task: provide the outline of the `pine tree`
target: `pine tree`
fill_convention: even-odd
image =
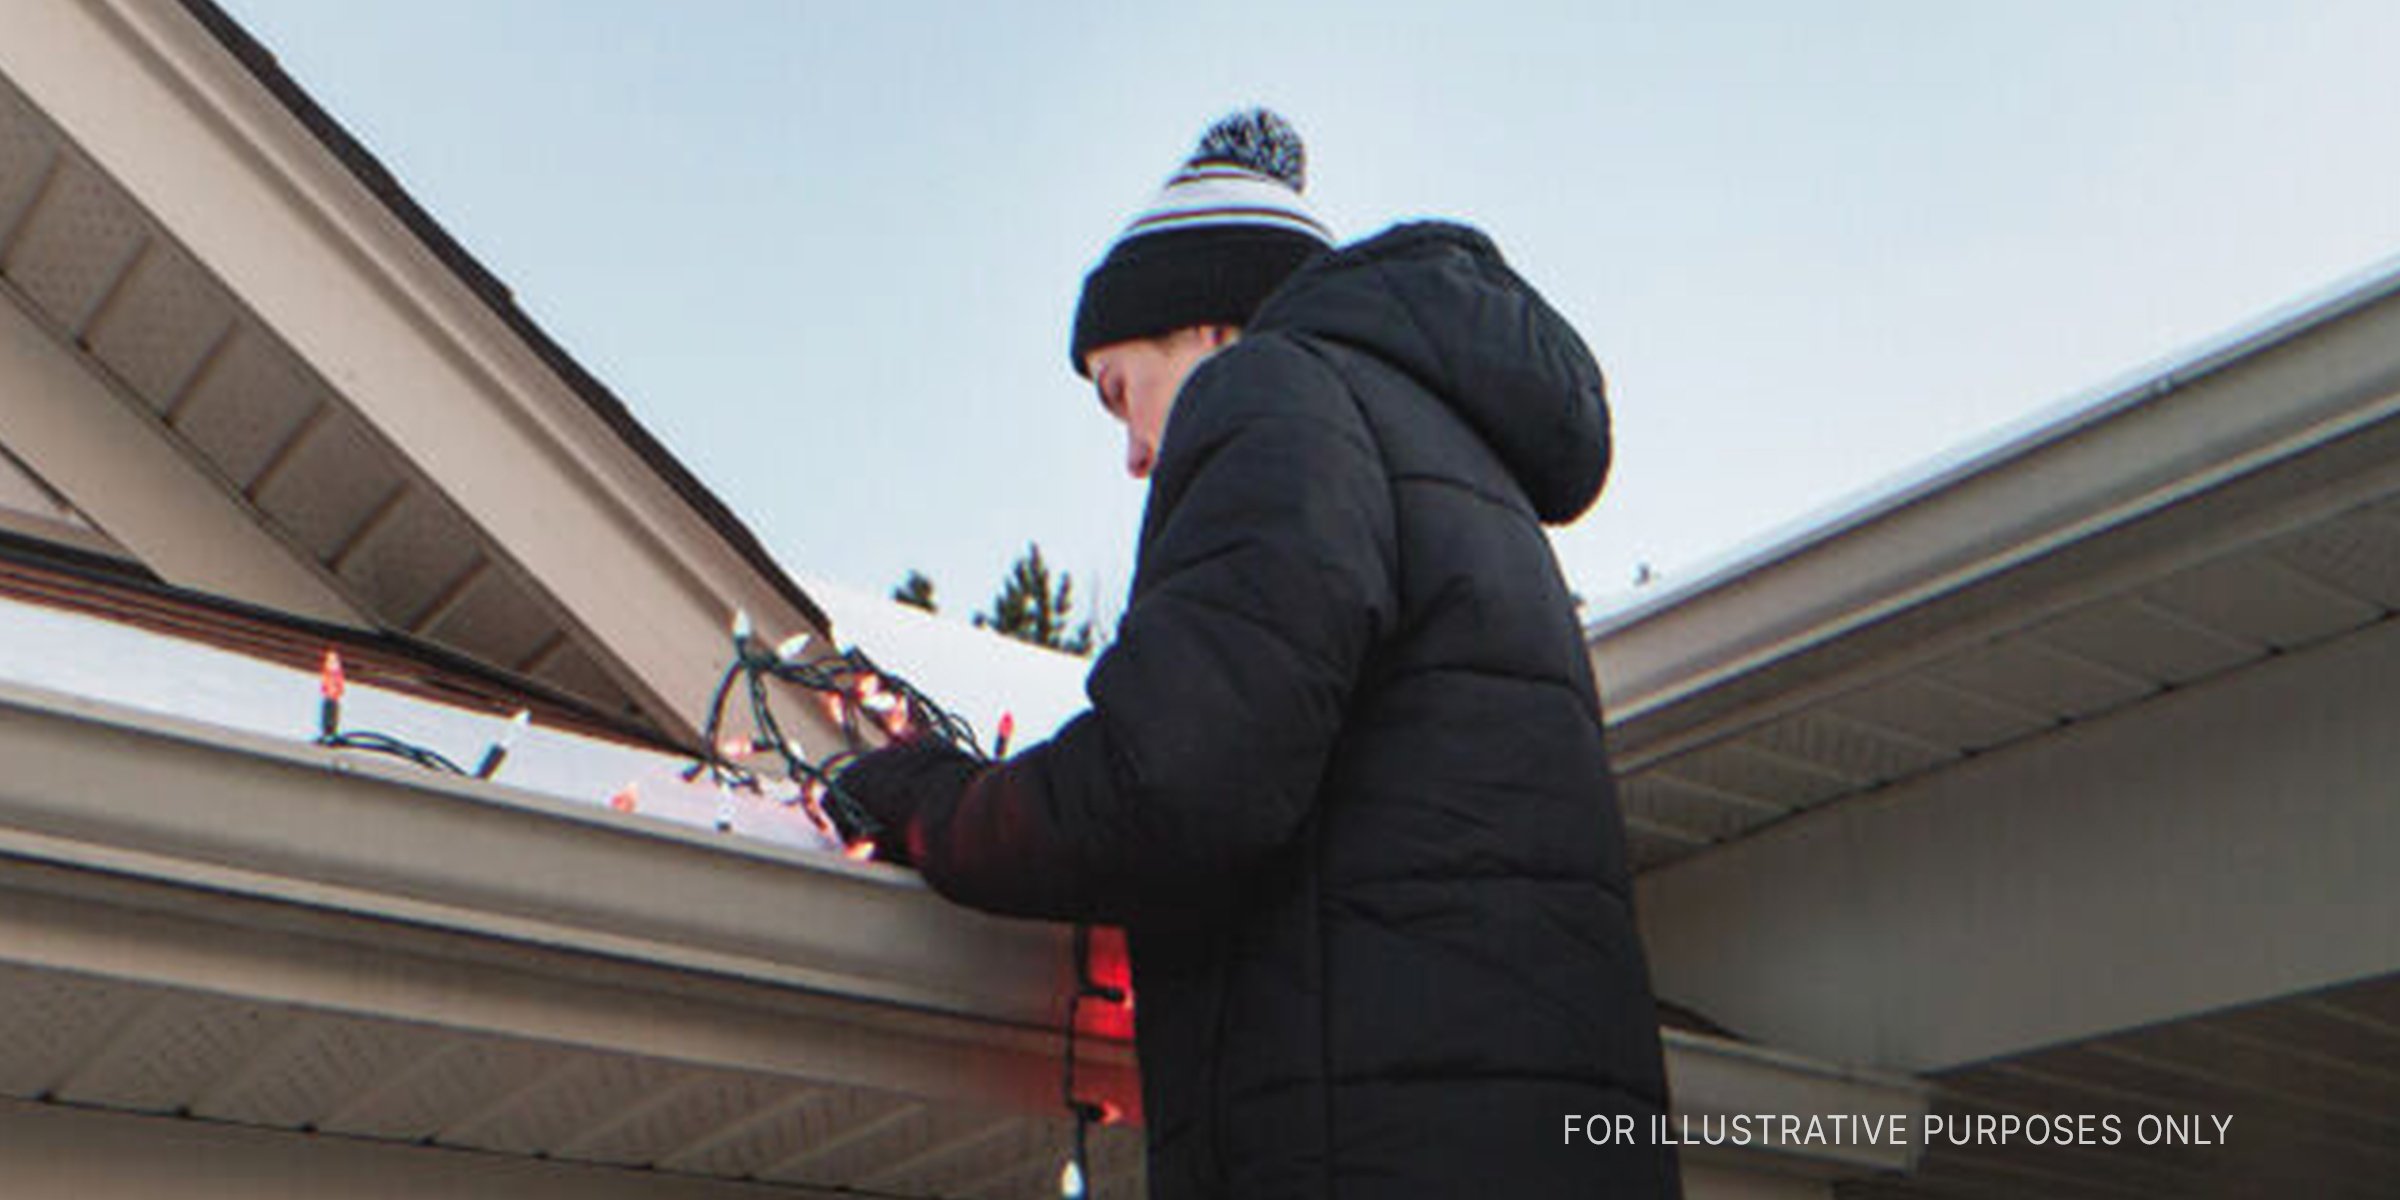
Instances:
[[[929,613],[937,612],[934,583],[923,573],[912,569],[902,583],[892,590],[891,599],[898,603],[919,608]]]
[[[1029,543],[1025,554],[1016,561],[989,611],[973,616],[974,624],[1027,642],[1081,656],[1091,654],[1094,640],[1093,622],[1088,618],[1070,631],[1070,614],[1073,606],[1071,576],[1060,576],[1055,583],[1036,543]]]

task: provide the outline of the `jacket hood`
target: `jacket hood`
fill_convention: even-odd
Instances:
[[[1488,236],[1462,225],[1429,222],[1404,225],[1310,262],[1268,298],[1250,323],[1252,331],[1287,330],[1344,343],[1379,357],[1423,384],[1469,424],[1515,476],[1543,522],[1573,521],[1601,492],[1610,463],[1609,423],[1602,372],[1572,327],[1508,266]]]

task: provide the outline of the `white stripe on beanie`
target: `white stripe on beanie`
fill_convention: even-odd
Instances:
[[[1257,225],[1289,230],[1331,245],[1331,231],[1311,210],[1302,196],[1281,180],[1229,163],[1196,164],[1168,181],[1120,235],[1120,240],[1162,231],[1203,226]]]

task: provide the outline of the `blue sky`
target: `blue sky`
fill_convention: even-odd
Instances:
[[[1553,538],[1571,584],[1603,604],[1647,561],[1672,578],[1974,438],[2400,253],[2400,4],[2128,2],[1729,4],[837,4],[764,0],[220,0],[705,481],[731,504],[793,572],[881,591],[914,567],[935,577],[947,612],[983,604],[1025,541],[1111,596],[1126,586],[1143,492],[1121,474],[1121,437],[1065,363],[1064,341],[1081,274],[1216,114],[1255,101],[1284,110],[1311,144],[1311,196],[1345,236],[1432,214],[1481,224],[1587,337],[1612,382],[1619,466],[1602,503]]]

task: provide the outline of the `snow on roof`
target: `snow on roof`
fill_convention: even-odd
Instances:
[[[0,680],[301,743],[313,742],[318,732],[319,691],[317,674],[147,629],[27,601],[0,598]],[[631,805],[636,813],[706,828],[730,817],[729,833],[807,849],[838,850],[796,808],[744,791],[722,796],[708,783],[687,783],[679,776],[690,760],[631,745],[536,725],[518,736],[494,778],[496,784],[596,806]],[[341,702],[342,729],[378,731],[437,751],[471,770],[508,724],[505,718],[352,681]]]
[[[1030,645],[960,621],[816,579],[802,578],[801,585],[832,618],[834,638],[844,646],[856,644],[879,665],[899,675],[950,712],[969,721],[988,745],[1001,714],[1013,712],[1016,733],[1012,744],[1021,747],[1046,738],[1087,706],[1083,687],[1090,660]]]

